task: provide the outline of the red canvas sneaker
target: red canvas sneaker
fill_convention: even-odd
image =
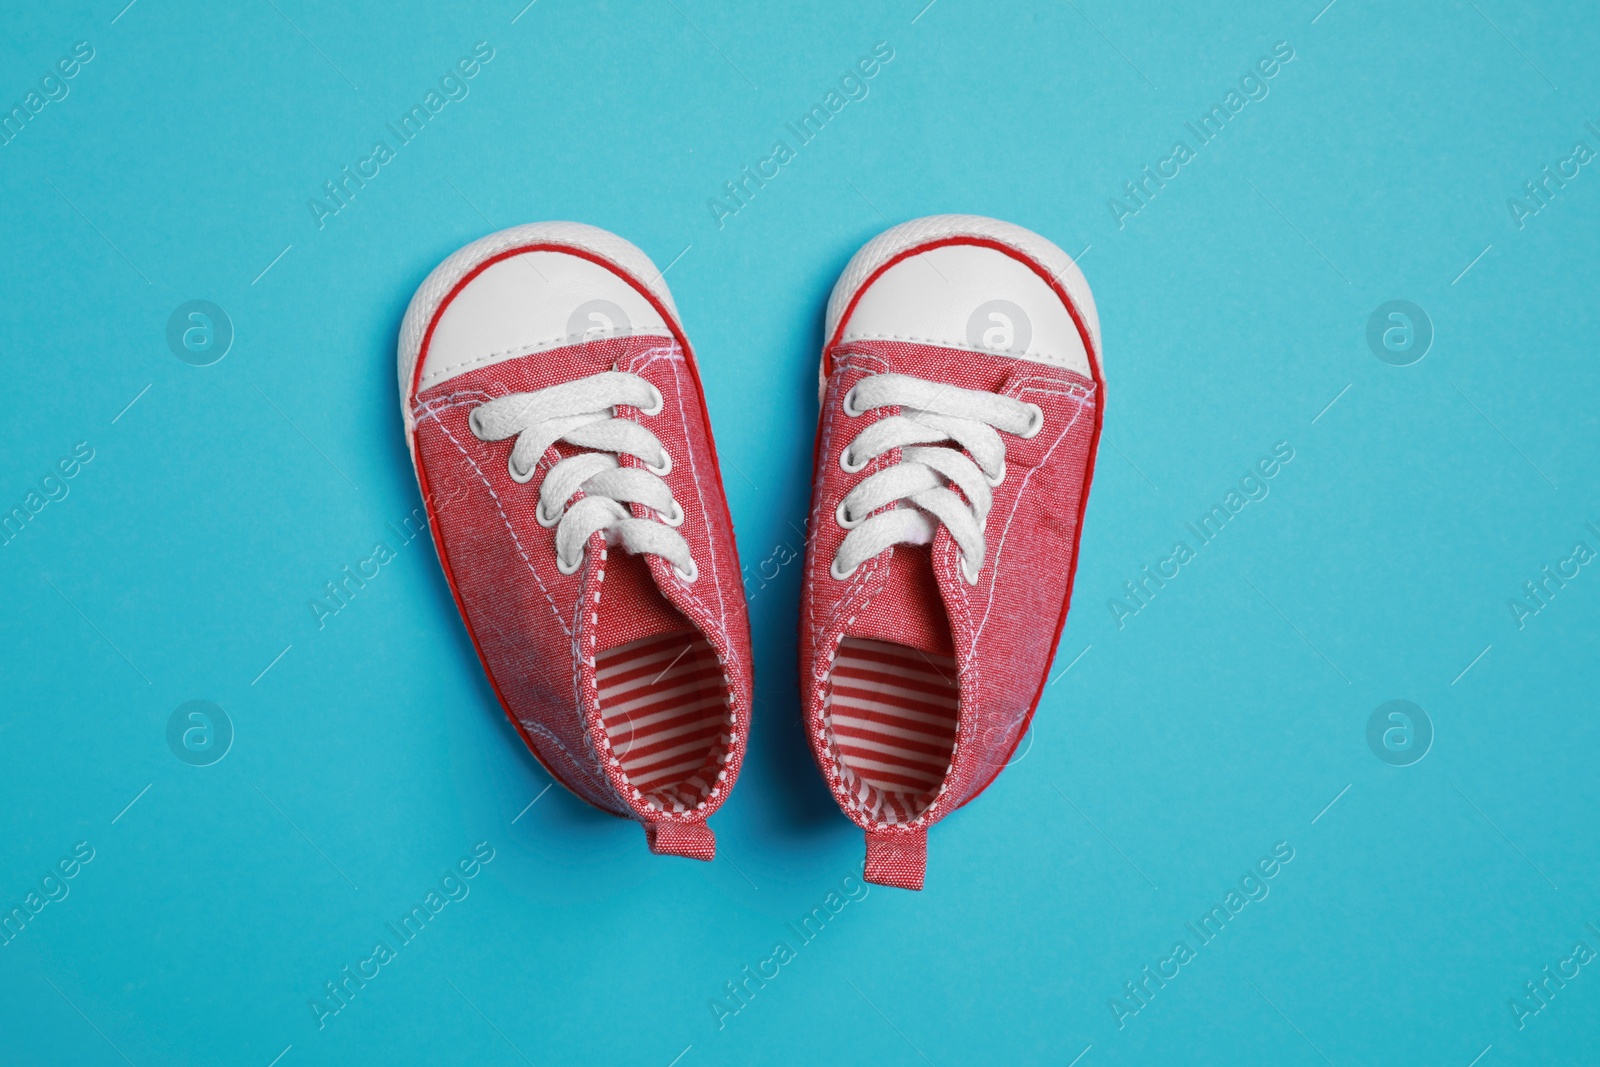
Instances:
[[[663,278],[639,249],[611,233],[575,223],[542,223],[503,230],[458,250],[431,273],[411,301],[400,333],[399,378],[407,438],[441,563],[484,668],[511,721],[551,776],[597,808],[642,822],[652,851],[711,860],[715,842],[707,821],[732,788],[746,747],[753,681],[748,623],[733,535],[696,364]]]
[[[829,298],[821,372],[821,407],[800,632],[804,716],[814,756],[844,812],[866,832],[868,881],[920,890],[925,873],[927,828],[983,791],[1009,760],[1039,701],[1067,612],[1100,426],[1103,393],[1098,322],[1086,280],[1069,256],[1051,242],[1018,226],[975,216],[933,216],[893,227],[855,254]]]

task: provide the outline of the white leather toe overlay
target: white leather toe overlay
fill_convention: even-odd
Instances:
[[[1056,292],[1030,266],[994,248],[979,245],[959,244],[930,248],[898,262],[868,285],[846,320],[839,340],[900,340],[1009,355],[1020,359],[1062,366],[1091,378],[1090,361],[1076,323]]]
[[[557,251],[526,252],[495,263],[473,278],[445,309],[433,333],[418,385],[419,392],[456,376],[501,361],[586,340],[623,335],[671,335],[671,329],[651,303],[615,272],[587,259]]]

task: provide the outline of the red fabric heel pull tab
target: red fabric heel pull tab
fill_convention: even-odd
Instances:
[[[926,865],[927,831],[924,827],[913,830],[887,831],[889,830],[866,831],[866,858],[864,875],[867,882],[910,890],[922,890]]]
[[[715,834],[705,822],[660,822],[644,824],[650,850],[657,855],[675,855],[710,862],[715,858]]]

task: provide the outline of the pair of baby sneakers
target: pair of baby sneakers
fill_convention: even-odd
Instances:
[[[712,860],[716,843],[707,822],[733,787],[751,732],[752,656],[741,572],[698,367],[661,273],[637,247],[606,231],[575,223],[541,223],[504,230],[468,245],[437,266],[413,297],[400,332],[399,381],[407,439],[443,568],[489,679],[514,726],[550,775],[593,806],[642,823],[653,852]],[[865,877],[882,885],[922,888],[928,827],[983,791],[1010,759],[1037,706],[1067,611],[1103,408],[1099,326],[1087,284],[1071,258],[1046,239],[1011,224],[974,216],[932,216],[891,228],[858,251],[831,293],[820,370],[820,416],[799,628],[802,712],[815,759],[841,808],[867,835]]]

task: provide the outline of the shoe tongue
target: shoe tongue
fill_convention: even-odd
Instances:
[[[694,629],[692,625],[661,593],[644,557],[614,547],[607,550],[604,584],[600,586],[595,652],[599,654],[642,639]],[[672,343],[671,339],[652,335],[623,334],[574,344],[565,355],[577,372],[568,372],[563,381],[622,368],[631,355],[642,349]],[[588,450],[558,441],[554,447],[563,458],[585,454]]]
[[[932,548],[926,545],[896,545],[888,555],[888,571],[882,586],[859,616],[844,630],[847,636],[873,638],[906,646],[928,653],[949,656],[954,654],[950,625],[932,565]]]
[[[595,650],[597,654],[643,639],[693,629],[685,617],[669,603],[658,589],[644,557],[613,548],[608,551],[604,582],[599,603]]]

